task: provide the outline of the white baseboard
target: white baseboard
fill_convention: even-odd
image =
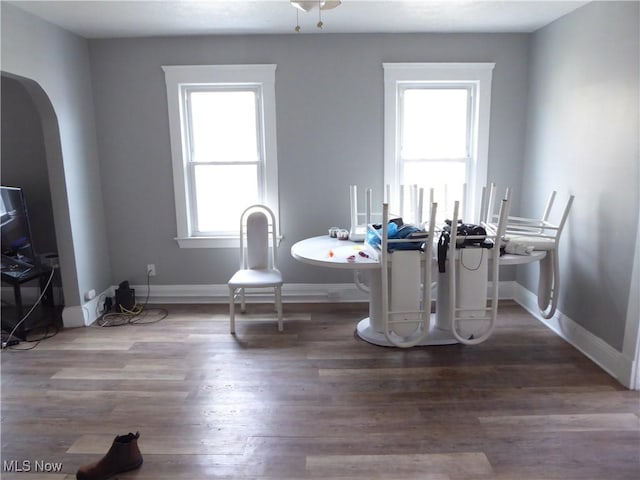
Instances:
[[[282,299],[284,303],[335,303],[368,302],[367,294],[361,291],[353,284],[289,284],[285,283],[282,288]],[[211,285],[151,285],[148,300],[149,304],[172,303],[229,303],[229,291],[226,284]],[[251,303],[259,303],[272,300],[272,295],[266,288],[263,295],[258,291],[248,296],[247,301]],[[147,285],[131,285],[135,290],[137,303],[144,302],[147,296]]]
[[[284,283],[282,290],[282,298],[284,303],[337,303],[368,302],[368,295],[357,288],[354,283],[338,284],[290,284]],[[149,294],[148,303],[152,304],[167,303],[228,303],[229,293],[227,285],[151,285]],[[500,282],[499,293],[499,299],[514,299],[514,289],[517,284],[512,281]],[[246,300],[249,302],[257,303],[271,301],[272,295],[266,289],[264,295],[254,294]],[[147,295],[147,285],[131,285],[135,289],[137,302],[144,302]]]
[[[83,306],[64,306],[62,314],[63,320],[63,324],[65,328],[74,328],[87,326],[93,323],[89,319],[88,315],[85,316],[85,310]]]
[[[282,290],[283,302],[288,303],[337,303],[368,302],[368,295],[357,288],[354,283],[336,284],[289,284],[285,283]],[[213,284],[211,285],[151,285],[151,289],[148,302],[152,304],[167,303],[228,303],[228,288],[226,284]],[[106,296],[113,296],[117,286],[112,286],[93,299],[80,306],[67,307],[69,320],[74,326],[78,326],[79,318],[86,318],[90,325],[101,313],[102,305]],[[503,300],[513,299],[516,283],[512,281],[502,281],[499,288],[499,298]],[[26,304],[31,303],[37,299],[39,292],[37,287],[23,288],[23,298]],[[142,302],[146,299],[147,291],[147,285],[131,285],[135,290],[137,302]],[[264,295],[254,294],[247,300],[255,303],[269,301],[271,297],[266,291]],[[2,287],[3,296],[10,304],[13,299],[13,289]],[[61,297],[59,292],[55,298]],[[76,310],[79,312],[69,313]]]
[[[550,319],[545,319],[539,314],[536,295],[520,285],[516,283],[514,293],[514,300],[535,317],[546,325],[557,334],[581,352],[627,388],[631,388],[632,384],[631,380],[634,369],[634,362],[632,358],[627,358],[620,352],[601,339],[590,332],[573,320],[559,311]]]
[[[103,312],[103,306],[105,298],[113,295],[113,287],[110,287],[92,299],[79,306],[64,306],[62,314],[64,328],[72,328],[88,326],[95,322]]]

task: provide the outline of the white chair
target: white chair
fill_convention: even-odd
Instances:
[[[435,223],[437,204],[433,203],[431,209],[428,235],[419,239],[406,238],[402,239],[389,239],[386,227],[381,228],[380,251],[382,299],[381,303],[383,332],[387,340],[393,345],[403,348],[409,348],[423,343],[429,335],[431,327],[431,261],[433,254]],[[424,251],[419,249],[407,250],[396,250],[390,253],[389,248],[394,244],[405,244],[417,242],[416,249],[424,242]],[[389,218],[389,208],[387,203],[383,204],[382,225],[387,226]]]
[[[406,187],[400,184],[398,199],[399,202],[398,211],[399,216],[403,219],[405,223],[418,226],[422,224],[424,193],[424,188],[419,187],[417,184],[413,184]],[[431,189],[431,202],[429,203],[431,206],[433,199],[433,189]]]
[[[445,310],[439,314],[448,318],[453,335],[460,343],[472,345],[481,343],[490,337],[495,327],[498,303],[500,243],[506,227],[510,199],[502,199],[497,222],[493,231],[486,229],[487,236],[468,236],[459,239],[457,233],[457,224],[459,212],[459,201],[454,203],[447,257],[447,270],[446,285],[439,284],[439,289],[444,288],[447,293],[441,297],[440,290],[437,308]],[[478,246],[455,247],[464,240],[493,241],[494,247],[489,249]],[[491,275],[491,288],[487,296],[488,279],[489,271]],[[446,301],[446,305],[440,305],[441,299]]]
[[[398,205],[392,204],[394,212],[403,218],[407,224],[421,225],[423,222],[423,204],[430,205],[437,202],[439,206],[437,222],[442,222],[451,216],[452,212],[453,202],[451,198],[459,188],[462,199],[461,206],[462,214],[461,218],[466,218],[467,213],[466,190],[466,183],[460,186],[444,184],[437,187],[439,188],[431,187],[427,188],[416,184],[406,186],[401,184],[398,189]]]
[[[246,311],[246,299],[247,289],[259,289],[272,288],[274,292],[279,331],[283,330],[281,291],[283,280],[281,272],[277,268],[276,254],[277,238],[275,216],[269,208],[263,205],[254,205],[249,207],[242,213],[240,223],[240,269],[228,280],[229,293],[230,323],[230,332],[235,335],[235,308],[236,298],[240,296],[242,313]]]
[[[372,205],[372,189],[368,187],[365,191],[365,210],[360,212],[358,205],[358,194],[356,185],[350,185],[350,220],[349,239],[356,242],[365,240],[368,226],[373,220],[374,216],[379,218],[380,213],[372,213],[371,209]]]
[[[423,224],[423,208],[425,193],[425,189],[416,184],[406,186],[399,184],[397,194],[392,201],[392,192],[390,184],[385,187],[383,203],[387,203],[390,217],[402,217],[404,223],[419,226]],[[365,192],[365,211],[359,211],[357,185],[350,185],[350,219],[351,225],[349,238],[355,241],[362,241],[365,237],[369,223],[381,221],[382,212],[372,212],[371,208],[372,202],[372,189],[368,188]],[[434,189],[430,188],[428,192],[429,196],[428,205],[432,205],[434,201]]]
[[[522,249],[529,249],[548,252],[539,264],[538,297],[538,306],[540,315],[546,319],[550,319],[556,312],[560,286],[559,257],[559,248],[560,238],[575,196],[570,195],[560,214],[560,219],[558,223],[552,223],[549,219],[555,202],[556,192],[552,191],[548,199],[541,218],[530,218],[514,216],[508,216],[504,238],[506,251],[510,253]],[[484,212],[487,224],[495,226],[495,216],[491,214],[495,192],[495,184],[490,184],[487,201]],[[483,201],[485,195],[483,188]],[[507,188],[507,197],[509,192]]]

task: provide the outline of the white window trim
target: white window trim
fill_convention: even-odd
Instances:
[[[177,229],[176,240],[181,248],[238,248],[238,234],[227,236],[203,237],[191,236],[188,192],[186,188],[187,174],[186,142],[182,138],[182,117],[181,86],[203,84],[258,84],[262,86],[265,166],[265,204],[274,211],[276,222],[279,226],[276,115],[275,92],[275,64],[257,64],[253,65],[206,65],[162,66],[165,76],[167,95],[174,187]]]
[[[463,83],[475,83],[477,95],[477,113],[475,118],[477,133],[473,138],[471,157],[476,160],[475,168],[469,169],[470,178],[466,178],[467,188],[467,205],[463,205],[463,211],[466,217],[477,219],[480,191],[487,181],[490,122],[492,72],[496,63],[383,63],[384,78],[384,184],[394,186],[399,184],[398,144],[399,138],[398,104],[397,87],[400,83],[428,84]]]

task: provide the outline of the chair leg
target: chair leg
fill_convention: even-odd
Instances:
[[[553,315],[548,315],[550,305],[552,304],[554,291],[554,265],[553,252],[551,249],[544,258],[539,263],[539,273],[537,298],[539,311],[542,317],[548,319]]]
[[[246,304],[245,289],[243,288],[240,289],[241,303],[241,312],[244,313],[246,312]]]
[[[541,300],[539,298],[539,308],[541,316],[546,319],[551,319],[555,314],[557,307],[559,287],[560,283],[559,276],[559,264],[557,252],[554,248],[548,252],[548,260],[545,265],[545,269],[544,274],[546,278],[546,289],[545,291],[546,297]],[[541,261],[541,270],[540,274],[542,277],[543,273],[542,264],[547,258],[546,258]]]
[[[275,297],[276,305],[278,320],[278,329],[281,333],[283,330],[283,313],[281,295],[281,288],[282,287],[279,286],[275,287]]]
[[[229,287],[229,304],[230,324],[230,333],[235,335],[235,288]]]
[[[560,287],[560,278],[559,263],[558,252],[555,248],[552,252],[554,256],[554,269],[553,276],[552,299],[551,308],[549,312],[549,318],[554,317],[557,307],[558,299],[558,295]]]

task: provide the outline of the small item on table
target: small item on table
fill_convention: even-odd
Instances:
[[[349,231],[345,229],[340,229],[337,233],[337,238],[340,240],[348,240],[349,238]]]
[[[328,229],[329,236],[332,238],[337,238],[338,234],[338,233],[340,230],[340,228],[336,227],[332,227]]]

